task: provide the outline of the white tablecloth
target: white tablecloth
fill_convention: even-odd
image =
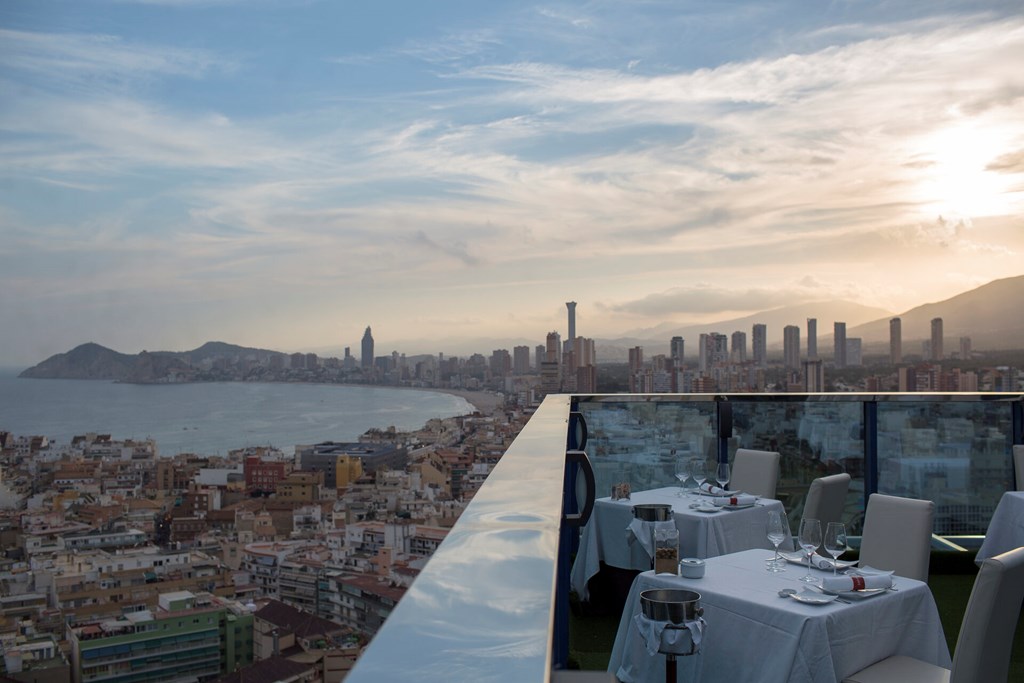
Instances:
[[[623,681],[665,681],[665,655],[648,656],[632,620],[640,611],[639,592],[652,588],[682,588],[699,592],[706,622],[701,653],[677,659],[680,679],[700,683],[758,683],[793,682],[833,683],[889,655],[906,655],[949,668],[951,661],[935,602],[926,583],[899,577],[895,582],[896,590],[848,603],[833,602],[823,605],[810,605],[777,596],[780,588],[804,589],[799,579],[807,569],[790,564],[785,572],[774,574],[765,571],[765,560],[771,557],[771,551],[753,550],[708,559],[705,578],[687,579],[665,574],[641,573],[633,583],[620,623],[608,668]],[[826,575],[815,568],[815,575]]]
[[[1024,491],[1009,491],[1004,493],[990,521],[984,541],[976,557],[976,561],[980,564],[983,560],[1024,545]]]
[[[589,599],[586,582],[598,572],[602,561],[611,566],[626,569],[646,570],[651,568],[650,557],[636,540],[626,532],[633,519],[632,505],[660,503],[673,505],[674,520],[680,536],[680,557],[706,558],[753,548],[772,548],[766,537],[767,512],[772,509],[783,510],[781,502],[771,499],[761,499],[754,507],[737,510],[722,510],[711,513],[690,509],[692,503],[711,505],[711,498],[694,494],[680,497],[676,486],[632,493],[631,500],[614,501],[609,498],[597,499],[589,522],[582,530],[579,547],[571,572],[570,585],[583,600]],[[791,548],[787,540],[781,548]]]

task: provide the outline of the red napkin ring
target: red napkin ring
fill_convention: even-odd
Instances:
[[[864,590],[866,587],[865,579],[861,576],[854,576],[850,578],[852,578],[853,586],[853,590]]]
[[[738,505],[738,498],[736,497],[731,497],[730,500],[730,504],[733,505]]]

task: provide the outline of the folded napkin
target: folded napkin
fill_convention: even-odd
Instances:
[[[671,520],[651,522],[633,518],[626,529],[626,541],[631,544],[635,541],[638,541],[649,557],[654,557],[653,535],[656,529],[667,528],[675,529],[675,521]]]
[[[659,652],[676,654],[684,656],[694,654],[700,651],[703,630],[707,623],[701,616],[696,620],[686,622],[682,625],[668,628],[668,622],[651,620],[640,613],[634,616],[634,622],[648,652],[652,656]]]
[[[892,579],[891,575],[883,574],[884,575],[861,576],[850,576],[848,575],[823,578],[821,589],[832,592],[839,592],[869,589],[889,589],[892,585]]]
[[[836,568],[841,569],[854,566],[858,562],[852,561],[833,560],[833,558],[823,556],[817,553],[812,556],[813,565],[819,569],[826,570],[832,570],[835,563]]]
[[[755,504],[757,500],[757,496],[749,494],[739,494],[741,495],[729,496],[730,497],[722,496],[713,498],[712,503],[717,506],[738,506],[751,505]]]

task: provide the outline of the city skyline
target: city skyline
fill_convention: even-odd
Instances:
[[[7,2],[0,10],[0,65],[6,96],[0,104],[0,246],[4,264],[0,272],[0,367],[27,366],[89,340],[125,352],[189,349],[213,338],[286,351],[357,345],[367,324],[385,349],[436,354],[452,338],[543,338],[552,329],[566,335],[566,302],[579,301],[578,334],[593,340],[662,324],[695,325],[803,302],[844,300],[899,313],[1019,273],[1024,243],[1024,110],[1018,64],[1024,61],[1024,19],[1016,3],[840,4],[738,3],[686,6],[597,2],[584,5],[390,3],[388,12],[347,3],[211,0],[64,2]]]

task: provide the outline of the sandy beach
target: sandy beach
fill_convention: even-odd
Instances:
[[[444,393],[461,397],[474,406],[482,415],[491,415],[498,410],[504,405],[505,399],[504,395],[490,391],[475,391],[456,389],[421,387],[405,387],[413,390],[430,391],[440,393]],[[391,388],[403,388],[401,387],[388,387]]]

